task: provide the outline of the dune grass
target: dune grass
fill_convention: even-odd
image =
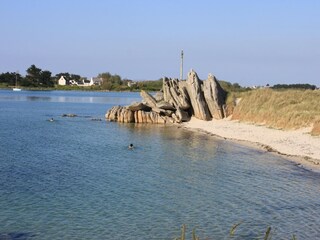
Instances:
[[[232,119],[264,125],[274,128],[288,130],[293,129],[297,129],[305,127],[313,127],[312,134],[315,135],[320,135],[320,90],[283,90],[261,89],[258,90],[251,91],[240,94],[241,100],[237,106],[233,110]]]
[[[257,238],[254,239],[272,240],[272,233],[270,225],[266,230],[264,234],[261,234],[261,237]],[[235,233],[236,229],[243,223],[241,222],[232,226],[228,235],[227,234],[225,239],[232,239],[234,238],[236,234]],[[186,235],[186,225],[182,225],[181,229],[181,233],[179,237],[174,238],[174,240],[187,240]],[[193,240],[200,240],[200,237],[196,235],[196,229],[194,228],[192,229],[191,238]],[[291,240],[296,240],[295,234],[294,236],[293,234]],[[204,238],[207,239],[209,238]]]

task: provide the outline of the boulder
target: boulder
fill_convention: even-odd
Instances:
[[[189,109],[191,105],[190,106],[188,95],[186,91],[186,89],[184,89],[185,84],[180,84],[183,82],[176,79],[163,78],[163,91],[164,101],[165,101],[171,104],[176,108],[181,108],[185,110]]]
[[[161,90],[157,92],[154,97],[157,102],[163,101],[164,99],[163,91]]]
[[[140,94],[143,99],[144,103],[148,106],[152,108],[155,107],[156,107],[156,103],[157,103],[154,97],[150,94],[143,90],[141,90]]]
[[[175,113],[175,114],[177,117],[180,123],[181,122],[185,122],[189,121],[191,117],[189,116],[188,112],[185,111],[180,108],[178,108]]]
[[[224,107],[225,103],[226,93],[222,88],[216,78],[211,74],[209,74],[208,79],[204,81],[203,82],[203,89],[205,100],[208,106],[208,108],[212,117],[216,119],[221,119],[225,117],[224,111]]]
[[[176,110],[176,108],[171,104],[167,102],[163,101],[159,102],[157,102],[156,105],[156,107],[161,109],[168,110]]]
[[[125,107],[121,106],[114,106],[108,111],[107,112],[105,116],[107,120],[111,121],[115,121],[120,122],[130,123],[134,122],[134,116],[133,112]]]
[[[188,74],[186,82],[186,88],[190,99],[193,112],[194,116],[197,118],[201,120],[206,120],[206,121],[211,119],[211,116],[202,91],[201,86],[202,82],[201,81],[198,77],[195,71],[191,70]]]
[[[150,111],[151,109],[150,107],[140,102],[140,103],[138,102],[134,102],[136,103],[133,103],[127,107],[129,110],[133,111],[137,111],[141,110],[146,111]]]

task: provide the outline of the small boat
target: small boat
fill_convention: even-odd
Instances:
[[[13,91],[21,91],[21,88],[18,88],[18,83],[17,79],[18,71],[17,70],[16,75],[15,88],[14,86]]]

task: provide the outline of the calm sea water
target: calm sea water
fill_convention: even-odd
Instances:
[[[237,229],[235,239],[261,239],[268,226],[272,227],[273,239],[290,239],[293,233],[300,239],[320,239],[320,175],[297,167],[292,163],[277,156],[201,134],[170,126],[122,124],[104,121],[104,114],[112,105],[127,105],[134,101],[140,101],[139,93],[85,92],[71,92],[57,91],[39,92],[27,91],[17,92],[0,90],[0,239],[173,239],[179,235],[181,224],[187,224],[187,238],[191,239],[191,231],[194,226],[201,239],[228,239],[228,233],[233,224],[243,222]],[[70,113],[77,114],[75,118],[66,118],[61,115]],[[126,148],[132,142],[136,147],[133,151]],[[46,121],[54,117],[54,122]],[[99,118],[103,121],[91,121]]]

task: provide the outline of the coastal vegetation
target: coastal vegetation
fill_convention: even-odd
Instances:
[[[90,82],[87,78],[79,75],[67,72],[63,72],[53,75],[50,71],[39,68],[32,64],[26,71],[26,75],[22,76],[19,72],[10,72],[0,73],[0,88],[10,88],[17,85],[25,89],[34,90],[79,90],[102,91],[139,91],[143,90],[150,91],[159,91],[162,86],[162,79],[154,80],[135,81],[128,79],[123,79],[120,75],[107,72],[101,73],[97,75],[96,79],[99,79],[99,84],[94,84],[90,86],[83,85],[83,82]],[[59,85],[58,81],[62,76],[69,83],[65,85]]]
[[[233,110],[232,119],[259,124],[274,128],[287,130],[292,129],[297,129],[305,127],[313,127],[311,134],[316,135],[320,135],[320,107],[319,103],[320,99],[320,91],[316,90],[295,90],[291,89],[283,90],[276,90],[265,88],[267,89],[261,89],[235,94],[236,93],[230,94],[229,100],[229,104],[233,101],[238,101]]]
[[[254,239],[272,240],[272,229],[269,225],[264,233],[259,233],[260,237]],[[232,239],[237,236],[236,232],[236,229],[243,223],[241,222],[238,223],[233,225],[230,230],[227,239]],[[186,225],[182,225],[181,229],[181,233],[180,236],[175,238],[175,240],[186,240]],[[194,240],[200,240],[200,238],[196,233],[196,228],[193,228],[191,234],[191,239]],[[291,240],[296,240],[296,236],[293,234],[291,238]]]

